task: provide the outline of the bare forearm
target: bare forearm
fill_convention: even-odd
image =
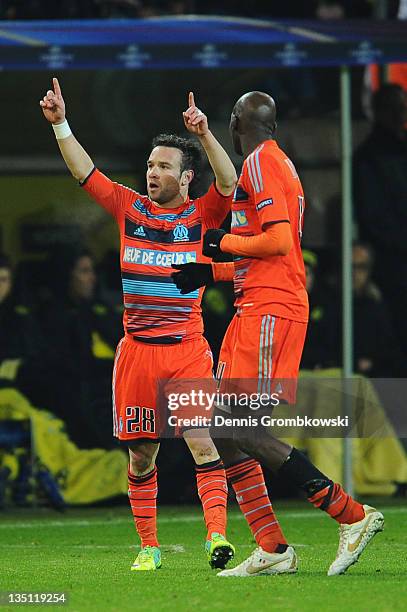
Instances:
[[[67,138],[57,140],[62,156],[67,166],[71,173],[77,180],[82,181],[90,174],[94,166],[93,161],[84,149],[71,133]]]
[[[224,195],[230,195],[234,190],[237,181],[237,177],[235,169],[228,155],[221,145],[209,130],[204,136],[200,136],[200,141],[205,151],[216,178],[216,185],[219,191]]]
[[[48,90],[47,93],[40,102],[43,113],[46,119],[52,124],[57,141],[62,155],[68,168],[74,177],[82,182],[90,173],[94,166],[93,161],[86,152],[73,135],[66,119],[65,103],[62,94],[58,80],[55,76],[53,79],[53,90]]]

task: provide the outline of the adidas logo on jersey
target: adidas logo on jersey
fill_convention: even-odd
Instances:
[[[145,231],[143,226],[139,225],[135,231],[134,230],[134,235],[137,236],[141,236],[145,237],[146,235]]]

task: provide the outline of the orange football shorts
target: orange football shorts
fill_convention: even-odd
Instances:
[[[223,341],[220,353],[216,377],[218,382],[219,390],[225,392],[279,394],[279,400],[291,404],[295,404],[299,368],[308,324],[268,315],[235,315],[228,328]]]
[[[178,344],[168,345],[153,345],[135,341],[130,335],[126,335],[120,342],[117,348],[114,365],[112,390],[113,402],[113,435],[121,441],[128,442],[139,439],[158,440],[165,430],[168,423],[167,400],[162,394],[170,388],[183,392],[189,389],[188,381],[192,379],[200,381],[207,380],[210,385],[214,386],[212,354],[206,339],[201,336]],[[191,413],[196,414],[197,408]]]

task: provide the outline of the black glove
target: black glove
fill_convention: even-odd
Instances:
[[[172,265],[172,268],[180,271],[171,274],[173,281],[182,294],[186,294],[206,285],[211,284],[214,282],[211,264],[191,263],[185,263],[187,264]]]
[[[205,232],[203,243],[203,255],[210,257],[214,257],[219,255],[223,252],[220,247],[220,243],[223,237],[227,233],[221,229],[210,229]]]

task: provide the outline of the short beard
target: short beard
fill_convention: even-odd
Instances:
[[[176,198],[180,193],[179,191],[177,192],[172,193],[172,194],[167,191],[164,191],[160,193],[160,194],[154,201],[158,202],[157,203],[162,205],[167,203]]]
[[[180,197],[180,202],[182,202],[182,197],[180,193],[180,188],[178,184],[176,189],[167,188],[162,190],[161,191],[158,196],[154,201],[155,201],[159,204],[163,205],[169,202],[174,199],[178,196]]]

